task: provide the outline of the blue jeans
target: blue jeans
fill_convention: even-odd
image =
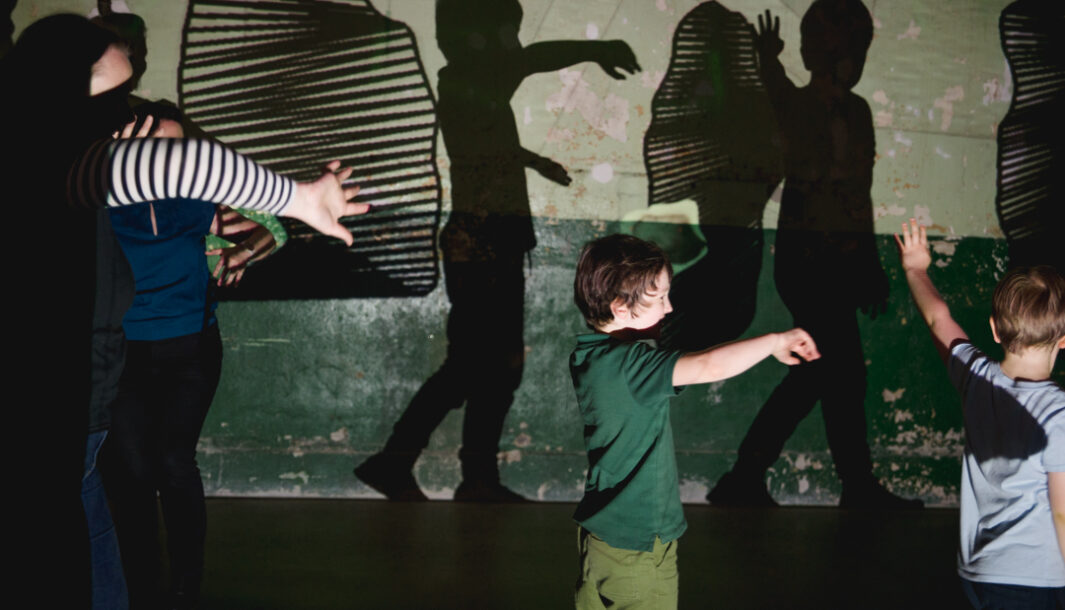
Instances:
[[[97,456],[106,436],[106,430],[88,434],[81,494],[90,540],[92,595],[92,609],[97,610],[126,610],[129,606],[117,539],[97,465]]]
[[[961,578],[962,588],[973,608],[979,610],[1065,610],[1065,588],[1050,588],[977,582]]]

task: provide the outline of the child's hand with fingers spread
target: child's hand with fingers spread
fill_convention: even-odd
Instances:
[[[929,250],[925,226],[918,226],[917,221],[911,217],[909,223],[903,223],[901,233],[894,236],[899,249],[900,259],[904,271],[922,271],[927,270],[931,263],[931,256]]]

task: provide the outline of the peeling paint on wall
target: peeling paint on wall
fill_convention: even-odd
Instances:
[[[960,84],[947,89],[942,97],[935,99],[933,103],[933,107],[941,110],[940,130],[945,132],[949,130],[954,116],[954,103],[964,100],[964,89]],[[930,109],[929,116],[932,121],[932,112]]]
[[[904,32],[897,35],[897,40],[905,40],[903,39],[917,40],[921,32],[921,28],[916,25],[915,21],[911,19],[907,28]]]
[[[905,388],[900,388],[896,391],[892,391],[886,388],[882,391],[882,396],[885,403],[893,403],[899,400],[903,395],[906,390]]]
[[[1003,103],[1009,103],[1012,98],[1013,89],[1012,76],[1008,63],[1004,63],[1003,72],[1001,78],[993,78],[983,83],[984,96],[981,103],[986,106],[994,102]]]
[[[629,118],[629,102],[613,93],[608,93],[603,99],[592,91],[588,82],[583,79],[581,71],[576,70],[562,69],[558,73],[562,86],[558,92],[547,97],[545,101],[545,108],[549,111],[571,113],[576,109],[586,122],[596,130],[620,142],[628,140],[626,131]]]
[[[604,162],[596,165],[592,168],[591,175],[592,179],[603,184],[610,182],[614,176],[613,166],[609,163]]]

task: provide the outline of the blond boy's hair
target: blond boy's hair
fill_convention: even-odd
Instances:
[[[997,284],[992,299],[992,314],[995,324],[995,329],[1001,343],[1008,352],[1019,353],[1030,347],[1050,347],[1065,336],[1065,279],[1053,268],[1046,265],[1012,270]]]

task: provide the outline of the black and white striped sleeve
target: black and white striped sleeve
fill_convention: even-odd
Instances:
[[[176,198],[199,200],[239,208],[259,210],[275,215],[282,215],[296,192],[294,182],[215,142],[195,139],[144,138],[103,141],[96,144],[72,167],[68,182],[68,196],[75,204],[93,207],[118,206]]]

